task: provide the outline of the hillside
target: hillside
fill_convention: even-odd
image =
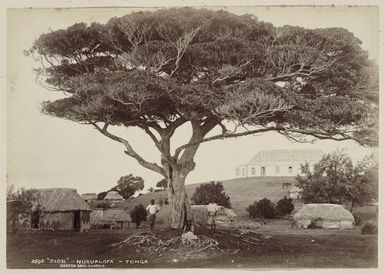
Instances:
[[[246,216],[247,214],[245,208],[252,202],[266,197],[275,202],[287,195],[288,188],[282,189],[282,183],[288,183],[295,184],[295,177],[250,177],[248,178],[241,178],[222,181],[226,192],[230,197],[231,204],[233,209],[238,216]],[[151,199],[155,199],[156,203],[158,203],[160,197],[167,197],[167,191],[159,191],[145,194],[114,205],[114,207],[124,208],[130,210],[137,204],[141,203],[145,205],[149,204]],[[199,184],[192,184],[185,186],[190,197],[191,196]],[[163,215],[162,213],[168,210],[168,206],[163,206],[159,215]]]

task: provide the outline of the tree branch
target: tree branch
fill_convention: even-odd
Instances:
[[[93,125],[96,129],[104,135],[115,141],[122,143],[126,148],[126,149],[125,153],[133,158],[141,165],[146,168],[156,172],[164,176],[165,176],[165,173],[162,167],[161,167],[155,163],[151,163],[147,161],[144,160],[140,155],[136,153],[128,141],[111,133],[107,131],[108,123],[104,123],[106,124],[102,128],[97,125],[96,122],[89,121],[89,123]]]
[[[183,150],[189,147],[197,145],[201,143],[221,139],[234,138],[248,135],[270,131],[284,130],[284,128],[282,127],[267,127],[269,128],[265,128],[254,130],[238,133],[234,133],[220,134],[205,138],[203,138],[200,140],[196,142],[191,142],[191,141],[187,144],[183,145],[179,147],[175,150],[175,154],[176,156],[180,154]]]

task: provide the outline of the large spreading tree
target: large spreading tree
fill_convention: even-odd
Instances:
[[[185,189],[185,178],[195,167],[194,157],[201,143],[214,140],[272,131],[278,132],[293,141],[307,141],[308,137],[339,140],[354,139],[363,144],[376,144],[377,82],[377,72],[366,51],[362,50],[360,40],[347,30],[339,28],[316,29],[312,30],[292,26],[276,27],[269,23],[260,22],[252,15],[239,16],[226,12],[201,9],[184,8],[159,10],[154,12],[135,12],[119,18],[115,17],[105,24],[94,23],[90,25],[79,23],[68,28],[43,34],[35,42],[30,53],[41,61],[41,68],[37,70],[41,82],[46,88],[65,92],[65,98],[43,104],[43,110],[46,114],[92,126],[105,136],[123,145],[128,156],[132,157],[142,166],[160,174],[167,179],[172,208],[171,217],[171,228],[181,228],[186,214],[190,214],[190,202]],[[143,158],[124,137],[113,134],[110,128],[116,126],[142,128],[153,141],[160,154],[159,163],[153,163]],[[183,145],[171,152],[170,145],[174,132],[184,124],[190,124],[192,131],[191,138]]]

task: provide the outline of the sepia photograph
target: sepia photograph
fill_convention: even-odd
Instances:
[[[6,43],[6,149],[4,195],[5,264],[7,269],[76,269],[147,268],[220,269],[379,269],[379,257],[380,95],[380,5],[242,5],[173,5],[126,6],[6,7]]]

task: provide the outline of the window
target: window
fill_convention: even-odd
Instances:
[[[293,172],[293,168],[290,166],[289,165],[288,172],[290,174],[294,173]]]
[[[247,175],[245,173],[245,168],[242,168],[242,176],[243,176]]]
[[[278,174],[280,173],[280,168],[281,167],[277,166],[275,168],[275,173]]]
[[[254,166],[251,171],[252,171],[252,175],[255,175],[256,174],[256,170]]]
[[[240,175],[239,168],[236,168],[236,176],[239,176]]]

